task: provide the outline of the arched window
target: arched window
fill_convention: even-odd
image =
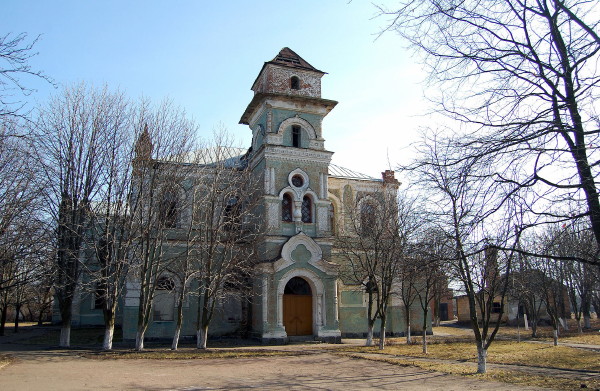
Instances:
[[[282,221],[288,222],[292,222],[293,221],[292,208],[292,199],[289,193],[287,193],[283,195],[282,204]]]
[[[302,214],[302,222],[305,223],[312,223],[312,202],[310,197],[308,196],[304,196],[303,198],[301,210]]]
[[[361,222],[361,234],[365,234],[374,230],[376,221],[376,215],[375,217],[376,210],[373,204],[369,202],[364,202],[361,207],[360,224]]]
[[[225,207],[224,212],[224,231],[230,231],[234,230],[239,229],[240,219],[240,214],[238,201],[238,197],[231,197],[228,201]]]
[[[334,203],[330,203],[329,208],[329,224],[330,230],[332,234],[335,234],[336,230],[335,219],[335,208],[333,204]]]
[[[166,228],[173,228],[177,226],[178,210],[177,202],[177,198],[173,192],[168,191],[163,194],[160,206],[159,213],[160,220]]]
[[[154,296],[153,309],[153,321],[174,321],[175,291],[175,283],[173,279],[166,276],[161,276],[156,282],[156,292]]]
[[[290,85],[291,89],[298,90],[300,89],[300,79],[296,76],[292,76],[290,80]]]
[[[301,127],[298,125],[293,125],[292,128],[292,146],[298,148],[302,147],[301,146]]]

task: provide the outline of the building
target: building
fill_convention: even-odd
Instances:
[[[264,64],[252,86],[254,96],[242,115],[240,123],[248,125],[252,134],[252,144],[241,160],[262,183],[258,213],[264,232],[257,241],[258,257],[251,282],[254,294],[248,307],[236,300],[222,302],[219,317],[211,323],[210,335],[236,334],[242,325],[249,327],[251,335],[266,342],[285,342],[290,336],[309,336],[320,340],[337,341],[343,336],[361,336],[366,334],[366,295],[360,285],[345,281],[340,274],[340,263],[336,256],[336,235],[343,233],[348,222],[344,205],[354,205],[367,196],[384,190],[396,194],[399,184],[392,171],[386,170],[380,178],[374,178],[331,164],[332,152],[325,148],[323,120],[338,102],[321,97],[321,80],[325,73],[315,68],[290,49],[284,47],[274,59]],[[174,329],[173,311],[176,287],[162,290],[155,300],[155,318],[148,330],[147,337],[171,337]],[[120,318],[125,339],[135,339],[138,305],[138,288],[132,279],[122,304]],[[102,313],[95,308],[94,297],[82,295],[76,302],[74,314],[75,324],[102,324]],[[390,306],[387,328],[390,334],[402,335],[405,329],[401,300],[396,296]],[[185,302],[183,336],[195,336],[196,297],[190,296]],[[421,319],[413,316],[415,330],[420,329]]]

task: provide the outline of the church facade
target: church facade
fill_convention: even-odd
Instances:
[[[284,342],[296,335],[328,341],[338,341],[343,337],[357,337],[367,335],[367,296],[362,285],[345,279],[341,271],[342,261],[338,254],[336,237],[344,233],[348,226],[347,205],[358,205],[360,198],[383,191],[396,194],[399,185],[392,171],[385,171],[380,178],[374,178],[331,164],[332,152],[325,147],[323,120],[338,102],[321,97],[321,80],[325,73],[315,68],[290,49],[284,47],[274,59],[264,64],[252,86],[254,96],[241,117],[240,123],[247,125],[252,133],[252,144],[245,156],[248,169],[262,179],[259,212],[264,232],[256,244],[258,255],[252,279],[252,296],[247,305],[238,299],[223,300],[209,330],[209,335],[235,335],[244,326],[251,335],[267,343]],[[157,298],[165,311],[151,323],[145,336],[153,338],[172,338],[175,322],[168,312],[176,306],[176,292],[162,292]],[[138,305],[136,284],[130,283],[120,307],[119,316],[124,339],[135,339]],[[93,295],[82,295],[75,300],[74,323],[82,325],[102,324],[102,311],[95,308]],[[404,312],[399,295],[392,297],[386,328],[391,335],[403,335],[405,329]],[[190,296],[184,304],[183,336],[195,336],[197,298]],[[419,330],[420,318],[415,310],[414,329]]]

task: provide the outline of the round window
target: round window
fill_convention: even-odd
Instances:
[[[302,176],[300,175],[294,175],[291,181],[293,186],[298,187],[302,187],[304,183],[304,180]]]

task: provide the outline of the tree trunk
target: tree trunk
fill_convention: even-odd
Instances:
[[[112,316],[108,317],[109,318],[105,320],[105,333],[103,343],[103,350],[112,350],[113,341],[114,333],[115,318],[113,312]]]
[[[368,323],[368,329],[367,333],[366,346],[372,346],[373,344],[373,330],[374,326],[373,323],[369,322]]]
[[[591,317],[589,313],[586,315],[584,315],[584,328],[586,329],[590,329],[591,327]]]
[[[183,318],[183,302],[184,298],[183,295],[179,297],[179,300],[177,308],[177,320],[176,327],[173,338],[172,343],[171,350],[177,350],[182,326]],[[182,292],[184,291],[182,287]]]
[[[422,346],[422,350],[423,354],[428,354],[427,345],[427,332],[426,328],[423,328],[422,334],[423,334]]]
[[[202,327],[201,328],[197,330],[197,348],[200,349],[207,349],[208,328],[208,325],[202,325]]]
[[[14,333],[18,333],[19,331],[19,323],[21,304],[16,304],[15,309],[15,316],[14,329]]]
[[[70,347],[70,338],[71,326],[70,321],[66,322],[63,322],[61,328],[59,344],[59,347],[68,348]]]
[[[103,350],[112,350],[113,339],[114,333],[114,323],[105,328],[105,333],[103,343]]]
[[[383,350],[385,347],[385,340],[386,336],[385,334],[386,330],[385,323],[385,319],[381,319],[380,333],[379,346],[379,350]]]
[[[524,329],[527,331],[529,328],[528,324],[528,320],[527,313],[525,313],[523,314],[524,324]]]
[[[477,373],[482,374],[486,373],[487,369],[487,349],[485,349],[483,345],[484,343],[482,340],[478,345],[477,349],[478,351],[478,360]]]
[[[405,305],[406,317],[405,315],[406,325],[406,342],[407,344],[411,344],[412,343],[411,336],[410,311],[408,307],[406,306]]]
[[[137,351],[142,351],[144,348],[144,339],[146,328],[142,328],[138,330],[136,334],[135,347],[136,352]]]
[[[558,346],[558,330],[559,329],[555,328],[553,330],[553,344],[554,346]]]
[[[5,327],[7,318],[7,314],[8,306],[6,305],[2,307],[2,309],[0,317],[0,336],[4,336],[5,334]]]

